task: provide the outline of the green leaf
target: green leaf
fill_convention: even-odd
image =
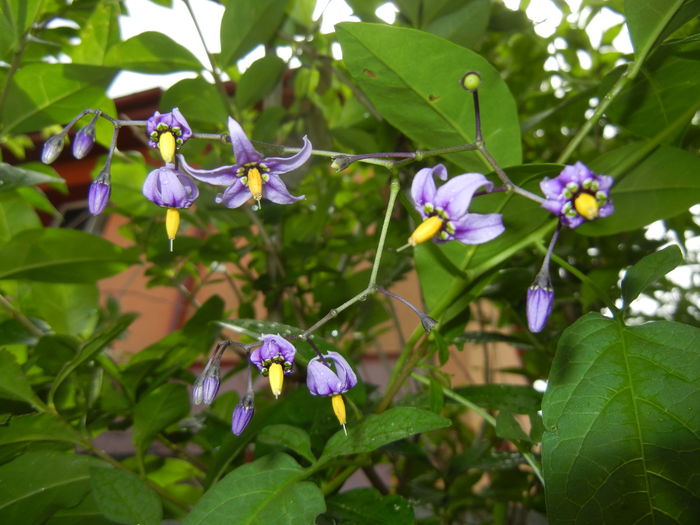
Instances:
[[[295,452],[312,463],[317,460],[311,450],[311,445],[308,433],[299,427],[283,424],[278,424],[274,425],[267,425],[258,433],[258,441],[280,447],[285,447]]]
[[[49,414],[31,414],[12,417],[7,425],[0,426],[0,445],[6,445],[26,442],[43,441],[56,441],[82,445],[83,441],[79,433],[68,424],[54,416]]]
[[[28,403],[38,410],[43,411],[43,404],[33,391],[29,382],[23,371],[16,361],[13,355],[5,350],[0,350],[0,397],[8,399],[20,400]]]
[[[134,423],[132,439],[138,450],[142,452],[146,450],[157,434],[170,425],[178,421],[189,414],[190,406],[188,391],[184,384],[174,383],[167,383],[145,395],[137,403],[134,410]]]
[[[227,67],[233,65],[235,61],[242,57],[259,44],[264,44],[275,34],[284,14],[288,0],[258,0],[254,2],[229,2],[222,18],[220,35],[221,43],[220,66]]]
[[[38,63],[23,65],[14,76],[8,90],[7,99],[13,102],[4,105],[0,120],[3,124],[3,134],[37,131],[43,127],[59,123],[68,122],[86,107],[91,107],[104,96],[104,92],[116,73],[117,69],[73,64],[55,64]]]
[[[61,178],[34,171],[13,166],[0,161],[0,192],[12,191],[16,188],[26,186],[34,186],[40,184],[54,183],[55,184],[65,184],[65,181]]]
[[[9,51],[16,51],[24,34],[40,14],[43,2],[40,0],[16,0],[9,2],[4,2],[2,13],[0,17],[0,57],[4,58]]]
[[[54,380],[49,393],[49,399],[52,400],[55,393],[62,382],[75,370],[81,365],[92,359],[108,345],[125,331],[134,320],[136,316],[133,314],[128,314],[122,316],[113,324],[104,328],[93,336],[90,340],[85,343],[75,358],[65,364]]]
[[[204,68],[196,57],[186,48],[174,41],[169,37],[159,32],[149,31],[137,35],[115,45],[108,52],[105,60],[105,64],[123,69],[147,73],[170,73],[185,70],[198,72]]]
[[[578,228],[576,232],[593,236],[608,235],[634,230],[658,220],[670,218],[686,211],[693,205],[700,202],[700,179],[696,176],[700,169],[700,158],[682,150],[668,146],[661,146],[625,173],[624,178],[614,184],[611,193],[615,211],[611,216],[587,223]],[[638,143],[625,146],[602,155],[591,163],[591,168],[600,173],[610,173],[629,158],[634,158],[644,151],[645,143]]]
[[[245,464],[229,474],[207,491],[184,520],[182,525],[227,525],[233,523],[244,525],[270,523],[280,525],[308,523],[314,523],[316,516],[325,511],[325,503],[322,494],[316,485],[310,482],[301,481],[306,477],[305,471],[288,455],[279,453],[261,458],[251,463]]]
[[[89,484],[91,467],[107,466],[103,461],[85,455],[65,454],[54,452],[29,452],[0,467],[0,522],[5,523],[39,524],[44,522],[58,509],[74,507],[79,504],[90,490]]]
[[[518,421],[514,418],[513,414],[502,411],[496,416],[496,433],[499,437],[513,441],[524,441],[529,442],[530,438],[524,431]]]
[[[682,4],[684,0],[669,0],[662,2],[655,0],[625,0],[625,15],[632,43],[638,56],[646,56],[662,31]]]
[[[334,523],[373,525],[396,524],[405,524],[414,523],[414,513],[411,504],[401,496],[393,494],[384,496],[375,489],[369,488],[364,488],[347,491],[333,496],[327,500],[328,509],[327,514],[332,518]]]
[[[634,265],[628,269],[621,283],[621,288],[624,307],[627,306],[643,292],[645,288],[665,275],[679,265],[683,263],[683,256],[678,246],[672,245],[644,257]]]
[[[43,228],[22,231],[0,248],[0,279],[23,279],[48,282],[91,282],[122,272],[129,264],[137,262],[133,254],[102,238],[75,230],[51,228]]]
[[[25,305],[24,310],[42,319],[49,324],[55,333],[75,335],[85,338],[91,334],[97,324],[99,313],[99,292],[96,283],[74,284],[33,282],[29,284],[30,292],[27,298],[23,301]]]
[[[100,468],[91,468],[90,473],[90,484],[94,498],[100,511],[108,518],[116,522],[128,525],[136,523],[146,525],[160,523],[162,518],[162,505],[159,497],[139,478],[131,473],[116,469]]]
[[[529,386],[498,384],[487,384],[485,385],[475,385],[456,388],[455,392],[477,405],[488,410],[497,410],[515,414],[528,414],[537,412],[541,407],[542,395],[533,388]]]
[[[491,6],[489,0],[474,0],[468,1],[459,0],[455,2],[450,2],[448,6],[456,9],[444,11],[422,28],[427,31],[447,39],[459,45],[467,47],[474,47],[480,42],[486,32],[490,16]]]
[[[356,424],[349,424],[347,430],[347,436],[342,430],[333,435],[327,443],[322,455],[322,461],[330,459],[337,456],[369,452],[394,441],[406,438],[412,435],[450,426],[450,420],[429,411],[413,407],[396,407],[377,415],[369,415]]]
[[[109,0],[95,4],[92,13],[87,20],[81,27],[80,36],[80,43],[71,50],[72,63],[99,65],[105,64],[105,58],[110,47],[120,41],[119,20],[118,22],[119,8],[118,3],[113,0]]]
[[[597,314],[588,314],[566,329],[559,342],[543,404],[545,431],[542,450],[549,523],[694,523],[700,520],[700,486],[696,481],[700,468],[700,354],[697,350],[700,329],[678,323],[656,322],[629,328]]]
[[[169,111],[176,106],[187,119],[191,126],[196,122],[201,122],[205,124],[222,126],[226,123],[228,112],[219,95],[215,86],[207,82],[201,76],[194,79],[184,79],[176,83],[163,93],[160,102],[161,111]]]
[[[474,142],[474,116],[471,95],[460,87],[460,79],[467,70],[479,71],[482,80],[479,94],[483,135],[491,153],[502,167],[521,163],[520,130],[515,102],[500,74],[482,57],[467,49],[425,32],[392,26],[363,23],[341,23],[336,26],[337,35],[343,49],[344,60],[353,78],[384,118],[423,148],[429,149]],[[490,171],[488,164],[476,151],[444,155],[465,171]]]
[[[275,55],[268,55],[256,61],[245,71],[236,87],[235,97],[236,105],[242,109],[247,108],[257,103],[270,93],[277,84],[285,69],[286,64],[282,59]]]
[[[41,223],[36,213],[30,204],[16,192],[6,193],[0,192],[0,246],[11,239],[15,235],[24,230],[42,227]]]

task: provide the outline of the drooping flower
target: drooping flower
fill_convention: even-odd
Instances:
[[[528,288],[526,302],[526,311],[529,330],[534,333],[542,331],[553,308],[554,296],[554,291],[548,274],[544,274],[540,272],[531,286]]]
[[[284,375],[292,373],[292,369],[296,351],[295,347],[288,341],[279,335],[266,334],[262,336],[262,344],[251,352],[250,360],[260,371],[264,376],[268,376],[272,392],[275,397],[279,396],[282,390]]]
[[[237,121],[229,116],[228,127],[236,163],[229,166],[224,166],[209,170],[194,169],[186,163],[184,158],[180,159],[184,170],[197,179],[213,185],[227,186],[223,193],[217,194],[216,203],[223,203],[230,208],[236,208],[242,205],[251,197],[259,202],[262,197],[279,204],[290,204],[306,198],[302,196],[294,196],[290,194],[280,176],[296,169],[303,165],[311,155],[312,145],[304,135],[302,149],[293,156],[285,158],[277,157],[264,157],[256,151]]]
[[[180,223],[179,209],[189,208],[199,195],[198,187],[188,176],[171,163],[166,163],[166,165],[151,171],[145,180],[142,191],[144,196],[149,200],[160,206],[167,208],[166,217],[166,231],[172,247],[172,243],[176,236]]]
[[[186,120],[177,107],[173,108],[172,112],[161,114],[157,111],[147,120],[146,129],[151,147],[159,149],[164,162],[171,163],[174,161],[175,152],[192,136],[192,132]]]
[[[337,352],[329,351],[322,357],[316,357],[310,360],[307,369],[307,386],[312,395],[321,396],[331,396],[332,407],[337,418],[344,429],[347,421],[344,401],[342,395],[357,384],[357,376],[345,359]]]
[[[97,215],[101,213],[108,203],[111,192],[111,187],[108,172],[102,171],[90,185],[88,193],[88,206],[89,210],[92,215]]]
[[[242,397],[240,401],[236,406],[232,414],[232,433],[237,436],[241,435],[253,417],[254,411],[254,396],[251,391]]]
[[[613,213],[614,209],[609,193],[614,180],[611,176],[596,174],[581,162],[577,162],[573,165],[566,166],[557,177],[551,179],[547,178],[541,181],[540,186],[546,198],[541,206],[559,217],[562,223],[570,228],[575,228],[588,221],[609,216]]]
[[[411,192],[416,208],[424,220],[414,231],[409,239],[409,244],[413,246],[431,239],[438,243],[454,240],[467,244],[481,244],[491,240],[504,232],[501,214],[480,214],[467,212],[472,198],[477,189],[484,186],[490,189],[494,186],[480,173],[467,173],[454,177],[437,189],[432,176],[436,175],[444,182],[447,178],[447,170],[441,163],[434,167],[421,169],[416,175],[412,184]]]

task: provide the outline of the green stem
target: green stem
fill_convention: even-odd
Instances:
[[[376,253],[372,268],[368,286],[368,288],[373,289],[376,284],[377,278],[389,225],[393,211],[395,203],[400,187],[398,180],[393,178],[390,185],[390,193],[386,211],[380,234]]]
[[[21,312],[15,308],[9,300],[0,292],[0,306],[4,307],[15,319],[19,322],[34,336],[41,339],[45,334],[35,325]]]
[[[618,79],[613,86],[605,95],[591,117],[585,121],[583,125],[565,148],[557,160],[558,163],[565,164],[573,153],[593,127],[603,115],[609,106],[628,84],[636,78],[653,45],[670,20],[680,7],[683,2],[682,0],[676,0],[673,9],[668,9],[661,21],[650,35],[646,46],[637,51],[637,55],[636,60],[631,63],[627,69]]]
[[[496,419],[484,409],[475,404],[447,387],[442,386],[441,389],[444,395],[478,414],[487,422],[494,427],[496,426]],[[429,386],[430,382],[426,377],[412,372],[411,377],[424,385]]]

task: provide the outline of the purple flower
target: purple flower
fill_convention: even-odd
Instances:
[[[93,146],[95,141],[95,127],[94,121],[82,128],[75,134],[72,145],[73,156],[77,159],[82,159],[89,153]]]
[[[357,376],[344,358],[337,352],[329,351],[322,357],[316,357],[310,360],[307,369],[307,386],[312,395],[323,396],[331,396],[332,408],[340,424],[345,428],[347,420],[345,406],[342,395],[357,384]]]
[[[167,163],[164,167],[158,168],[150,172],[144,183],[142,191],[144,196],[149,200],[162,207],[183,209],[190,207],[197,198],[199,194],[198,186],[184,173],[176,168],[174,164]]]
[[[581,162],[577,162],[573,165],[565,167],[558,176],[552,179],[546,178],[540,182],[540,186],[546,198],[542,207],[560,217],[561,222],[570,228],[576,228],[586,221],[609,216],[613,213],[614,209],[609,193],[614,180],[611,176],[599,175],[593,172]]]
[[[444,182],[447,178],[447,170],[441,163],[432,168],[423,168],[416,175],[412,184],[411,192],[416,208],[424,220],[416,229],[408,240],[412,246],[431,239],[438,243],[454,240],[467,244],[480,244],[491,240],[504,232],[501,214],[483,214],[469,213],[468,208],[472,198],[477,189],[484,186],[490,189],[494,186],[480,173],[468,173],[456,176],[437,189],[433,178],[435,174]]]
[[[542,331],[553,308],[554,292],[548,275],[539,274],[534,282],[527,291],[526,306],[526,310],[528,322],[528,326],[531,332],[536,333]]]
[[[111,186],[109,183],[107,178],[100,175],[90,184],[88,195],[88,206],[89,210],[92,215],[98,215],[103,211],[107,204],[111,193]]]
[[[295,347],[288,341],[279,335],[273,335],[267,334],[262,336],[262,344],[251,352],[250,360],[261,372],[263,376],[268,376],[272,392],[277,398],[282,391],[283,381],[283,376],[292,373],[292,368],[296,351]]]
[[[254,398],[252,393],[247,393],[236,406],[232,414],[232,433],[237,436],[241,435],[253,417],[254,411]]]
[[[212,185],[227,186],[223,193],[217,194],[216,203],[223,203],[230,208],[236,208],[242,205],[252,196],[257,202],[263,197],[277,204],[290,204],[305,198],[304,196],[294,196],[289,193],[280,175],[296,169],[303,165],[311,155],[312,145],[304,135],[303,146],[297,154],[287,158],[275,157],[264,157],[256,151],[237,121],[229,116],[228,127],[236,163],[229,166],[224,166],[210,170],[200,170],[190,167],[182,157],[183,169],[195,178]]]
[[[178,108],[175,108],[169,113],[160,114],[157,110],[147,121],[146,128],[149,139],[149,145],[154,148],[158,148],[164,161],[170,164],[174,159],[175,151],[181,147],[193,134],[185,118],[180,112]]]
[[[318,357],[311,359],[307,368],[307,386],[312,395],[321,396],[331,396],[344,393],[346,392],[357,384],[357,376],[344,358],[337,352],[329,351],[324,356],[325,362]],[[334,364],[335,372],[330,366]]]

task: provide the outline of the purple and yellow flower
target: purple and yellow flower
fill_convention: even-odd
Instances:
[[[585,222],[609,216],[613,213],[614,208],[609,195],[614,179],[609,176],[596,174],[581,162],[577,162],[573,165],[566,166],[558,176],[552,179],[546,178],[540,182],[540,186],[546,198],[542,207],[560,217],[561,222],[570,228],[576,228]]]
[[[501,214],[478,214],[467,211],[476,190],[484,186],[490,190],[493,186],[484,175],[477,173],[468,173],[456,176],[437,189],[433,178],[435,174],[444,182],[447,178],[447,170],[441,163],[434,167],[421,169],[416,175],[413,181],[411,191],[415,206],[424,220],[414,231],[408,241],[411,246],[433,239],[437,243],[456,240],[465,244],[479,244],[491,241],[505,230]]]
[[[283,385],[284,375],[292,374],[296,349],[289,341],[278,335],[273,335],[267,334],[262,336],[262,344],[251,352],[250,360],[260,371],[263,376],[268,376],[272,393],[276,398],[281,394]]]
[[[145,197],[159,206],[167,208],[166,217],[166,231],[172,247],[172,242],[175,238],[179,227],[180,218],[179,209],[189,208],[197,198],[199,194],[199,190],[197,186],[185,173],[181,171],[172,162],[150,172],[144,182],[142,192]]]
[[[236,406],[232,414],[232,423],[231,428],[234,435],[239,436],[245,429],[253,417],[254,411],[254,396],[251,391],[242,397],[240,401]]]
[[[192,132],[185,118],[180,112],[178,108],[173,108],[172,112],[161,114],[157,111],[147,120],[146,129],[151,147],[159,149],[164,162],[171,163],[174,161],[175,152],[192,136]]]
[[[229,116],[228,127],[236,162],[235,164],[208,170],[193,169],[181,158],[183,169],[195,178],[209,184],[228,187],[216,196],[216,203],[223,203],[230,208],[236,208],[242,205],[251,197],[258,202],[263,198],[279,204],[290,204],[306,198],[302,196],[294,196],[290,194],[280,176],[301,167],[311,155],[312,145],[304,135],[302,149],[296,154],[288,158],[274,157],[264,157],[256,151],[237,121]]]
[[[321,396],[331,396],[332,408],[338,420],[344,429],[347,421],[344,401],[342,395],[357,384],[357,376],[345,359],[337,352],[329,351],[322,357],[316,357],[310,360],[307,369],[307,386],[312,395]]]

